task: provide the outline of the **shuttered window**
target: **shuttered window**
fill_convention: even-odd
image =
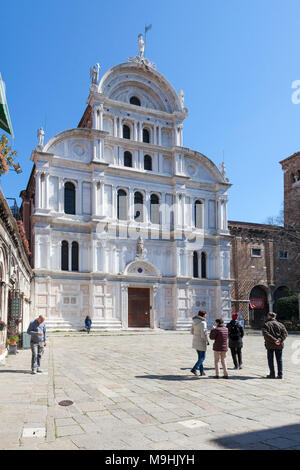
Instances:
[[[127,194],[124,190],[120,189],[117,194],[117,218],[120,220],[127,220]]]
[[[155,224],[159,224],[160,222],[160,211],[159,198],[157,195],[153,194],[151,195],[150,204],[150,217],[151,223]]]
[[[134,195],[134,220],[138,222],[142,222],[143,220],[143,196],[140,192],[136,192]]]
[[[198,228],[203,228],[203,203],[199,200],[198,199],[195,203],[194,207],[195,227]]]

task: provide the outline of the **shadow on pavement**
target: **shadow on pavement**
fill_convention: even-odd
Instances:
[[[215,439],[211,441],[228,449],[247,450],[257,450],[261,449],[270,450],[285,450],[293,448],[300,448],[300,424],[293,424],[284,426],[266,429],[267,430],[253,431],[232,435]]]
[[[138,380],[139,378],[144,379],[164,380],[168,381],[183,381],[198,380],[215,379],[214,375],[210,376],[206,375],[205,377],[198,376],[194,376],[192,374],[188,376],[184,375],[153,375],[135,376]],[[264,377],[242,376],[230,376],[229,374],[229,379],[227,380],[250,380],[263,379]],[[224,381],[223,377],[221,375],[219,380]]]
[[[0,373],[16,373],[27,374],[31,374],[31,371],[29,370],[10,370],[12,369],[8,370],[2,369],[1,368]]]
[[[197,377],[193,375],[188,376],[180,375],[145,375],[143,376],[136,376],[137,379],[141,378],[142,379],[153,379],[157,380],[176,381],[189,381],[198,380],[202,377]]]

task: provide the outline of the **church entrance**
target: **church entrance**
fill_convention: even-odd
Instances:
[[[150,327],[150,288],[128,288],[128,327]]]

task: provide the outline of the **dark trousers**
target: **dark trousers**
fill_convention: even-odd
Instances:
[[[200,374],[203,374],[204,372],[203,362],[204,362],[206,355],[206,351],[203,351],[197,350],[198,356],[198,360],[194,366],[192,370],[200,370]]]
[[[231,347],[231,352],[234,365],[236,368],[242,365],[242,348],[240,347]]]
[[[271,376],[275,376],[274,361],[274,352],[276,358],[278,370],[278,376],[281,377],[282,377],[283,370],[282,369],[282,349],[269,349],[271,350],[267,350],[268,366],[269,364],[270,374]]]

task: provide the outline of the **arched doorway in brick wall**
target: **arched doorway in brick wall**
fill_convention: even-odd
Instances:
[[[267,314],[270,310],[269,308],[268,295],[268,290],[265,286],[257,285],[252,288],[249,297],[249,322],[251,327],[256,328],[261,328],[266,320]]]
[[[273,295],[273,309],[275,312],[275,307],[277,300],[281,299],[279,298],[287,297],[289,294],[289,288],[286,286],[280,286],[275,289]]]

